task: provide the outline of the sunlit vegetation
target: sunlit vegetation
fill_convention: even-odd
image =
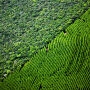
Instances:
[[[48,50],[46,53],[46,47],[45,47],[42,49],[27,62],[21,70],[20,69],[16,70],[13,74],[9,75],[4,81],[0,83],[0,89],[3,90],[88,90],[89,88],[89,52],[90,54],[89,47],[90,46],[89,42],[90,36],[89,38],[90,32],[90,9],[88,9],[83,16],[82,16],[66,29],[66,33],[62,32],[53,40],[47,45]]]
[[[19,69],[25,63],[42,48],[48,44],[52,40],[60,33],[65,30],[65,28],[75,21],[76,19],[86,11],[89,5],[89,0],[0,0],[0,78],[2,78],[2,79],[6,76],[12,71],[17,68],[18,65]]]

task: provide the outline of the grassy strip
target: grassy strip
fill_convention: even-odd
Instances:
[[[68,34],[63,33],[63,32],[56,37],[48,46],[48,52],[46,52],[46,48],[43,48],[38,54],[31,58],[31,60],[27,63],[25,65],[19,73],[19,70],[14,73],[4,80],[4,82],[0,83],[0,89],[3,90],[8,90],[6,89],[15,90],[41,90],[39,89],[46,90],[60,90],[65,90],[69,89],[70,90],[74,90],[78,89],[87,90],[89,87],[89,48],[89,42],[90,36],[89,38],[90,32],[89,34],[90,26],[90,8],[81,18],[75,21],[75,23],[70,26],[66,29],[67,33]]]
[[[11,71],[17,68],[18,67],[22,67],[24,63],[26,63],[38,50],[42,48],[46,45],[54,38],[63,30],[69,25],[75,21],[80,15],[82,15],[84,11],[86,11],[87,8],[89,4],[89,0],[49,0],[0,0],[0,78],[2,78],[6,76]]]

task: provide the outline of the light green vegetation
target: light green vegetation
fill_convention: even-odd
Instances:
[[[90,42],[89,44],[90,36],[90,9],[88,9],[88,11],[82,16],[66,29],[66,34],[62,32],[48,45],[48,52],[46,52],[46,48],[45,47],[42,49],[35,55],[31,58],[29,62],[24,65],[24,66],[19,73],[19,69],[15,72],[7,77],[4,81],[0,83],[0,89],[3,90],[88,90],[89,88],[89,69],[90,71],[89,62],[90,58],[89,55],[90,51],[89,50]]]
[[[86,11],[89,5],[89,0],[0,0],[0,78],[4,79],[3,78],[4,74],[7,74],[7,72],[12,70],[16,69],[17,66],[20,67],[25,63],[37,52],[46,45],[52,40],[62,31],[75,20],[81,15]]]

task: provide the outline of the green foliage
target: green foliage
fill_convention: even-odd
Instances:
[[[3,90],[7,90],[11,89],[20,90],[22,89],[27,90],[36,90],[40,89],[45,90],[67,90],[67,89],[74,90],[78,89],[87,90],[89,87],[89,48],[89,41],[90,19],[90,9],[82,16],[66,29],[67,34],[65,36],[64,32],[62,32],[53,40],[49,43],[48,48],[48,52],[46,52],[46,48],[44,47],[43,49],[39,50],[39,52],[31,58],[29,62],[25,64],[25,65],[20,72],[21,65],[19,66],[19,70],[17,70],[12,74],[7,77],[1,84],[0,82],[0,89]],[[18,60],[13,62],[15,63],[13,64],[18,64]],[[84,20],[84,21],[81,20],[85,19]],[[32,49],[34,48],[33,46]]]
[[[41,49],[45,46],[59,34],[64,29],[74,21],[75,19],[76,18],[83,14],[83,13],[87,8],[89,5],[89,1],[86,2],[86,0],[0,0],[0,67],[3,68],[3,74],[0,74],[0,78],[4,76],[4,71],[6,72],[5,68],[6,69],[11,70],[15,68],[20,64],[20,65],[25,63],[27,61]],[[18,61],[18,63],[14,65],[14,61]],[[53,44],[52,45],[54,47],[58,47]],[[28,59],[25,59],[26,58]]]

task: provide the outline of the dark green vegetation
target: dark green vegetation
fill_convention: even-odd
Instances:
[[[87,8],[89,4],[89,0],[0,0],[0,78],[2,78],[13,70],[18,66],[18,68],[21,68],[23,65],[25,63],[37,52],[46,45],[62,31],[69,25],[74,22],[74,20],[82,14]]]
[[[31,58],[29,62],[25,64],[23,68],[22,68],[20,72],[19,69],[14,73],[8,76],[4,81],[0,83],[0,89],[3,90],[89,90],[89,67],[89,56],[90,52],[89,50],[90,42],[89,44],[90,36],[90,9],[88,9],[88,11],[71,25],[66,29],[66,34],[63,32],[60,33],[48,46],[48,52],[46,52],[46,48],[45,47],[35,55]]]

